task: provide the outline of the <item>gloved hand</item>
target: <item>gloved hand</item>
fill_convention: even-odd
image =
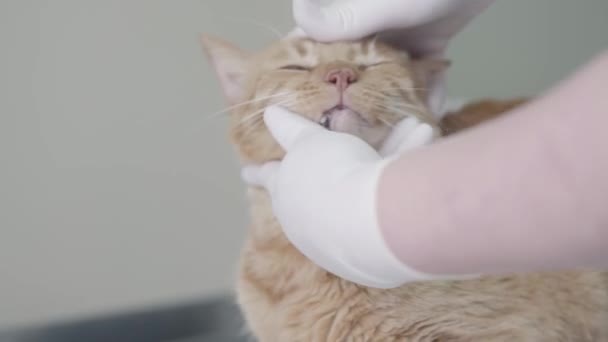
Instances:
[[[337,0],[326,6],[320,5],[319,0],[293,0],[293,13],[298,26],[310,37],[319,41],[331,41],[359,39],[379,32],[380,39],[402,48],[416,58],[430,57],[442,59],[450,40],[458,33],[474,18],[495,1],[492,0]],[[443,109],[445,94],[445,72],[435,74],[428,87],[429,95],[428,105],[433,113],[440,113]]]
[[[325,6],[320,5],[320,0],[293,0],[293,9],[294,17],[299,27],[312,38],[319,41],[331,41],[359,39],[372,34],[392,31],[397,42],[409,52],[417,56],[431,56],[442,55],[450,39],[461,30],[475,17],[491,4],[495,0],[336,0]]]
[[[242,178],[248,183],[265,187],[271,195],[273,210],[287,237],[300,251],[319,266],[343,278],[369,287],[386,288],[395,287],[410,281],[432,279],[430,275],[423,274],[404,265],[392,254],[382,237],[377,218],[376,196],[379,177],[386,164],[400,152],[430,143],[437,134],[431,126],[411,117],[402,121],[382,149],[383,156],[362,140],[352,135],[329,131],[315,123],[281,108],[273,107],[266,110],[264,119],[271,132],[287,153],[282,162],[273,162],[260,166],[245,167]]]

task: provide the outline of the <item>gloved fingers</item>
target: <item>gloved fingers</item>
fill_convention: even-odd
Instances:
[[[363,0],[333,1],[330,5],[323,6],[319,0],[293,0],[293,14],[298,25],[309,35],[316,40],[323,41],[330,41],[359,39],[372,34],[390,29],[405,28],[427,23],[447,13],[454,2],[453,0],[428,0],[424,1],[414,0]]]
[[[442,70],[431,76],[427,86],[428,90],[427,105],[429,109],[434,116],[435,119],[439,120],[445,112],[446,94],[446,71]]]
[[[316,40],[326,42],[330,41],[358,39],[383,30],[381,17],[388,21],[389,15],[392,15],[390,8],[398,8],[403,5],[399,4],[400,0],[384,0],[380,2],[395,3],[394,7],[387,4],[378,4],[378,1],[361,0],[339,1],[335,1],[330,4],[325,6],[321,5],[320,0],[293,0],[293,12],[296,23],[309,35]],[[371,17],[370,12],[377,12]]]
[[[273,136],[282,147],[288,152],[295,142],[304,137],[310,134],[327,132],[322,126],[281,107],[272,106],[267,108],[264,115],[264,120],[268,128]]]
[[[404,119],[395,126],[389,136],[388,136],[380,150],[380,155],[385,156],[391,155],[395,153],[398,149],[404,139],[406,139],[409,134],[420,124],[420,120],[416,116],[411,116]]]
[[[380,155],[384,157],[388,157],[413,148],[429,144],[437,137],[440,136],[438,130],[426,123],[422,123],[418,117],[409,117],[398,123],[383,145],[380,150]]]
[[[308,37],[307,35],[302,28],[298,27],[294,27],[290,32],[286,34],[285,38],[304,38]]]
[[[269,162],[260,166],[247,166],[243,168],[241,172],[241,176],[244,181],[250,185],[263,187],[267,189],[270,193],[274,193],[276,188],[276,180],[278,172],[280,166],[280,162]]]
[[[403,140],[401,142],[394,153],[400,153],[411,149],[429,144],[434,141],[437,136],[439,135],[437,130],[427,123],[423,123],[419,125]]]

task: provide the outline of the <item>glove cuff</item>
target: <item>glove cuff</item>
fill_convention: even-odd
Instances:
[[[352,200],[359,204],[354,208],[366,211],[359,215],[352,214],[359,220],[354,223],[349,234],[343,235],[346,241],[340,242],[343,246],[341,263],[344,267],[342,277],[362,285],[374,288],[394,288],[409,282],[435,280],[449,280],[468,279],[475,276],[464,276],[436,275],[424,273],[406,265],[396,257],[386,242],[379,225],[377,205],[378,186],[379,180],[386,166],[391,163],[394,159],[385,159],[366,168],[355,176],[361,185],[360,192]],[[372,204],[361,202],[370,199],[374,200]]]

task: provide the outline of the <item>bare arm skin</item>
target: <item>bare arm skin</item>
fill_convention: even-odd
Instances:
[[[378,206],[380,226],[387,244],[402,262],[422,272],[433,274],[496,274],[587,267],[608,269],[608,137],[605,131],[608,126],[608,51],[604,53],[542,97],[500,118],[416,151],[411,151],[387,167],[381,177],[378,193]]]

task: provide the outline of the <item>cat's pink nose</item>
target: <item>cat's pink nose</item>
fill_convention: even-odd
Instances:
[[[357,81],[357,76],[356,72],[352,68],[346,67],[341,68],[333,69],[327,73],[325,78],[326,82],[333,84],[341,91],[344,91],[348,86]]]

